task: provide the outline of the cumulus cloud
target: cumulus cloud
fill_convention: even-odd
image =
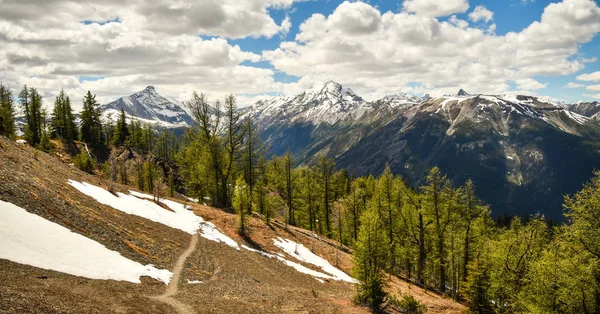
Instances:
[[[455,13],[464,13],[469,9],[469,5],[467,0],[446,0],[442,1],[436,0],[404,0],[403,4],[404,10],[411,13],[415,13],[419,15],[435,17],[449,16]]]
[[[598,72],[588,73],[590,74],[584,74],[577,76],[577,79],[583,81],[590,81],[599,82],[600,80],[600,71],[596,71]]]
[[[469,13],[469,19],[474,22],[482,21],[489,22],[493,20],[493,17],[494,13],[486,8],[486,7],[482,5],[478,5],[474,10],[473,12]]]
[[[62,87],[71,95],[77,108],[81,98],[88,89],[99,95],[99,100],[103,102],[143,89],[147,85],[155,85],[161,94],[181,100],[187,99],[193,90],[206,91],[212,98],[221,97],[230,92],[243,93],[261,93],[279,91],[283,88],[273,80],[274,70],[250,66],[262,57],[229,43],[227,38],[258,37],[271,37],[279,33],[287,33],[291,27],[289,16],[278,25],[271,17],[268,10],[289,8],[295,0],[222,0],[161,2],[134,0],[124,5],[121,1],[111,0],[99,2],[55,0],[31,1],[1,0],[0,22],[0,80],[17,91],[24,83],[36,87],[44,94],[46,103],[51,105],[54,96]],[[215,36],[203,38],[198,35]]]
[[[459,28],[464,29],[468,27],[469,25],[469,23],[467,21],[457,18],[456,15],[452,15],[449,19],[449,22]]]
[[[531,78],[522,78],[524,79],[519,79],[514,82],[518,85],[519,90],[520,89],[527,90],[533,90],[545,88],[548,84],[543,84]]]
[[[585,87],[585,85],[576,83],[574,82],[570,82],[563,87],[568,88],[581,88]]]
[[[600,84],[596,85],[591,85],[586,87],[586,90],[591,91],[600,92]]]
[[[450,3],[454,1],[406,1],[402,12],[387,12],[380,15],[378,20],[375,11],[359,25],[369,25],[364,32],[350,32],[342,21],[351,22],[371,11],[365,3],[345,3],[330,15],[315,14],[300,25],[295,41],[283,42],[277,49],[263,52],[262,57],[272,63],[277,70],[302,78],[309,77],[315,80],[336,79],[356,90],[365,91],[363,96],[371,99],[400,90],[435,94],[454,93],[460,88],[480,93],[502,93],[511,89],[511,83],[515,82],[520,90],[538,90],[548,85],[537,81],[532,77],[568,75],[584,69],[585,58],[579,57],[579,46],[590,41],[600,30],[600,7],[592,0],[565,0],[547,6],[540,19],[519,32],[512,32],[499,36],[495,35],[495,24],[485,30],[467,26],[456,17],[442,21],[415,9],[417,5]],[[480,19],[486,20],[485,14]]]

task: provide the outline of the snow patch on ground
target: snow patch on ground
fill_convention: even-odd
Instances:
[[[273,239],[275,245],[280,248],[286,253],[297,259],[306,263],[314,265],[320,268],[327,273],[331,274],[335,279],[352,283],[358,283],[358,281],[332,265],[325,259],[313,253],[303,245],[290,240],[279,237],[277,239]]]
[[[116,196],[104,189],[85,182],[80,182],[68,180],[69,184],[81,192],[95,199],[100,203],[113,207],[113,208],[126,213],[138,216],[181,230],[190,234],[194,234],[199,230],[202,237],[212,241],[221,242],[238,250],[241,250],[236,242],[218,230],[216,226],[210,222],[206,222],[203,218],[194,214],[187,206],[180,203],[165,199],[159,199],[159,202],[164,204],[172,210],[173,212],[167,210],[152,201],[154,196],[130,190],[130,194],[126,194],[118,192]]]
[[[85,182],[79,182],[68,179],[69,184],[81,192],[93,198],[100,203],[107,205],[125,213],[135,215],[178,229],[191,234],[195,234],[198,229],[199,224],[204,220],[183,207],[183,205],[172,208],[174,212],[169,211],[157,204],[153,202],[141,199],[135,196],[117,192],[117,196],[104,189]],[[152,196],[148,195],[151,200]],[[164,203],[169,206],[170,204]]]
[[[190,284],[198,284],[202,283],[202,281],[196,280],[187,280],[187,283]]]
[[[183,216],[192,216],[199,221],[199,225],[197,225],[196,229],[201,231],[200,235],[205,238],[209,240],[217,242],[221,242],[238,250],[240,250],[239,246],[235,241],[218,230],[218,229],[213,223],[204,221],[202,218],[194,214],[190,211],[188,206],[169,200],[165,199],[159,199],[159,203],[160,202],[166,205],[177,213]],[[140,198],[153,199],[153,196],[146,194],[130,190],[130,194]]]
[[[168,284],[173,274],[169,271],[158,269],[151,265],[143,265],[126,258],[95,241],[76,233],[72,232],[68,229],[29,212],[11,203],[0,201],[0,254],[0,258],[44,269],[52,270],[92,279],[119,280],[135,283],[141,283],[139,276],[148,276]]]
[[[275,258],[287,265],[293,268],[297,271],[314,277],[321,282],[324,283],[324,281],[318,278],[338,280],[338,279],[332,276],[310,269],[300,264],[288,260],[281,256],[254,249],[249,247],[245,245],[240,245],[245,249],[249,251],[257,253],[269,258]]]

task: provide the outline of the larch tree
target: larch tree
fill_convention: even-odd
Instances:
[[[386,283],[386,276],[384,272],[388,263],[389,243],[381,220],[377,212],[372,208],[364,212],[361,218],[361,225],[353,257],[353,274],[360,282],[356,299],[359,303],[370,305],[375,311],[379,311],[386,298],[386,293],[384,290]]]

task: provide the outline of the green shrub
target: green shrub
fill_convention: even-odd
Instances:
[[[406,293],[407,294],[401,294],[401,300],[393,296],[390,296],[389,299],[390,304],[402,313],[411,314],[422,314],[427,312],[427,307],[422,303],[417,300],[410,294]]]
[[[95,166],[95,162],[86,152],[82,152],[76,156],[73,161],[74,165],[81,170],[89,173],[93,173],[94,170],[96,165]]]

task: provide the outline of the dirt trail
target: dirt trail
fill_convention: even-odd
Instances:
[[[162,295],[158,296],[150,297],[156,300],[167,304],[175,308],[179,314],[195,314],[196,312],[188,305],[172,297],[178,292],[180,278],[185,262],[190,255],[195,251],[198,240],[199,235],[197,233],[193,235],[188,248],[180,255],[173,270],[173,276],[170,281],[165,291]]]

